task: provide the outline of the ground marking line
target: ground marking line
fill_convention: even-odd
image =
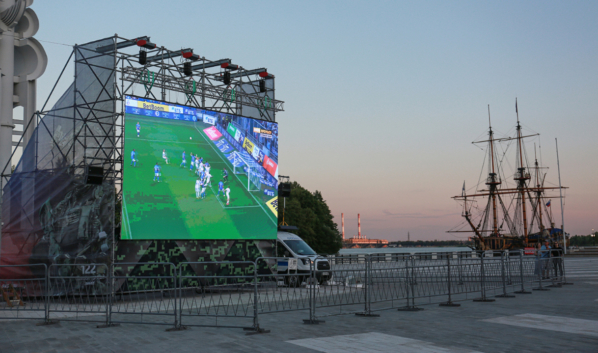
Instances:
[[[515,326],[570,333],[594,336],[594,337],[598,337],[598,321],[594,320],[579,319],[557,316],[552,316],[528,313],[526,314],[481,320],[481,321]]]
[[[257,200],[253,194],[247,190],[256,203],[260,206],[268,218],[269,219],[276,225],[278,224],[273,220],[272,219],[269,214],[264,208]],[[221,159],[224,163],[225,162],[223,157],[217,152],[215,147],[211,145],[212,149],[214,149],[214,150]],[[203,136],[197,127],[196,125],[195,127],[196,129],[203,138],[208,142],[205,136]],[[231,173],[235,175],[238,180],[241,184],[243,187],[243,183],[236,174],[233,173]]]
[[[474,353],[474,350],[460,347],[448,347],[435,344],[431,342],[424,341],[393,335],[384,334],[376,332],[370,332],[366,333],[324,337],[292,340],[285,342],[322,352],[333,353],[345,353],[374,351],[375,352],[424,353],[452,352],[469,353]]]

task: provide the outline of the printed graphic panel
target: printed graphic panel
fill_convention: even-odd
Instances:
[[[278,127],[276,123],[130,96],[126,96],[126,101],[124,154],[127,159],[124,164],[123,181],[123,196],[121,240],[252,239],[275,239],[277,230],[277,208],[272,205],[273,198],[277,198],[278,136]]]

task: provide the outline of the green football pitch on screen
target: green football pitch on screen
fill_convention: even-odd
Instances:
[[[204,131],[213,126],[201,121],[184,121],[137,115],[126,113],[125,118],[125,141],[124,148],[122,216],[121,239],[138,240],[167,239],[275,239],[277,230],[277,215],[267,203],[273,203],[272,196],[265,195],[262,189],[248,188],[248,175],[235,172],[231,163]],[[203,162],[210,164],[210,183],[206,185],[204,194],[196,189],[198,175],[190,168],[191,154],[203,158]],[[186,164],[181,163],[183,151],[186,155]],[[219,181],[223,181],[223,190],[219,190]],[[228,175],[227,181],[223,175],[225,169]]]

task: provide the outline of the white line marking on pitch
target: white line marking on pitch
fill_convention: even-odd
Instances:
[[[260,207],[259,205],[255,205],[253,206],[242,206],[229,207],[227,206],[223,208],[227,209],[231,209],[246,208],[255,208]]]
[[[439,346],[432,343],[398,336],[390,335],[374,332],[367,333],[304,339],[286,341],[286,342],[318,351],[330,353],[360,352],[387,352],[410,353],[433,353],[455,352],[466,353],[473,353],[478,351],[461,348]]]
[[[179,144],[190,144],[203,145],[207,145],[207,143],[199,142],[191,141],[193,142],[187,142],[172,140],[160,140],[150,139],[136,138],[133,140],[140,140],[154,142],[174,143]]]
[[[123,192],[122,200],[123,198],[122,203],[124,207],[125,225],[125,230],[126,236],[125,234],[125,239],[133,239],[132,236],[132,230],[131,232],[129,217],[127,208],[125,200],[125,196]],[[127,229],[128,227],[128,231],[127,233]]]
[[[482,320],[481,321],[524,327],[563,332],[588,335],[598,337],[598,321],[594,320],[577,319],[557,316],[552,316],[528,313],[519,315]]]

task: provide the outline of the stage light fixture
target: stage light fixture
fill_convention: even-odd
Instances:
[[[231,75],[229,71],[225,71],[223,77],[223,81],[226,85],[230,85],[231,81]]]
[[[137,41],[137,45],[140,47],[142,47],[148,49],[154,49],[158,46],[157,45],[148,41],[144,39],[141,39]]]
[[[259,81],[259,88],[261,93],[267,92],[266,91],[266,84],[265,79],[263,79]]]
[[[183,71],[186,76],[190,76],[192,75],[191,62],[189,61],[185,62],[184,61],[183,70]]]
[[[231,71],[238,70],[239,68],[239,66],[234,64],[228,63],[222,63],[221,66],[221,68],[226,69]]]
[[[259,73],[259,77],[264,78],[268,77],[269,75],[267,71],[264,71]]]
[[[140,48],[139,57],[139,64],[144,65],[147,63],[147,52],[145,50],[141,49]]]
[[[183,52],[183,55],[182,53],[183,58],[193,61],[195,61],[199,60],[200,56],[196,54],[194,54],[192,50],[191,51]]]
[[[285,183],[280,183],[278,189],[278,195],[284,197],[290,197],[291,195],[291,184],[287,182],[283,182]]]

